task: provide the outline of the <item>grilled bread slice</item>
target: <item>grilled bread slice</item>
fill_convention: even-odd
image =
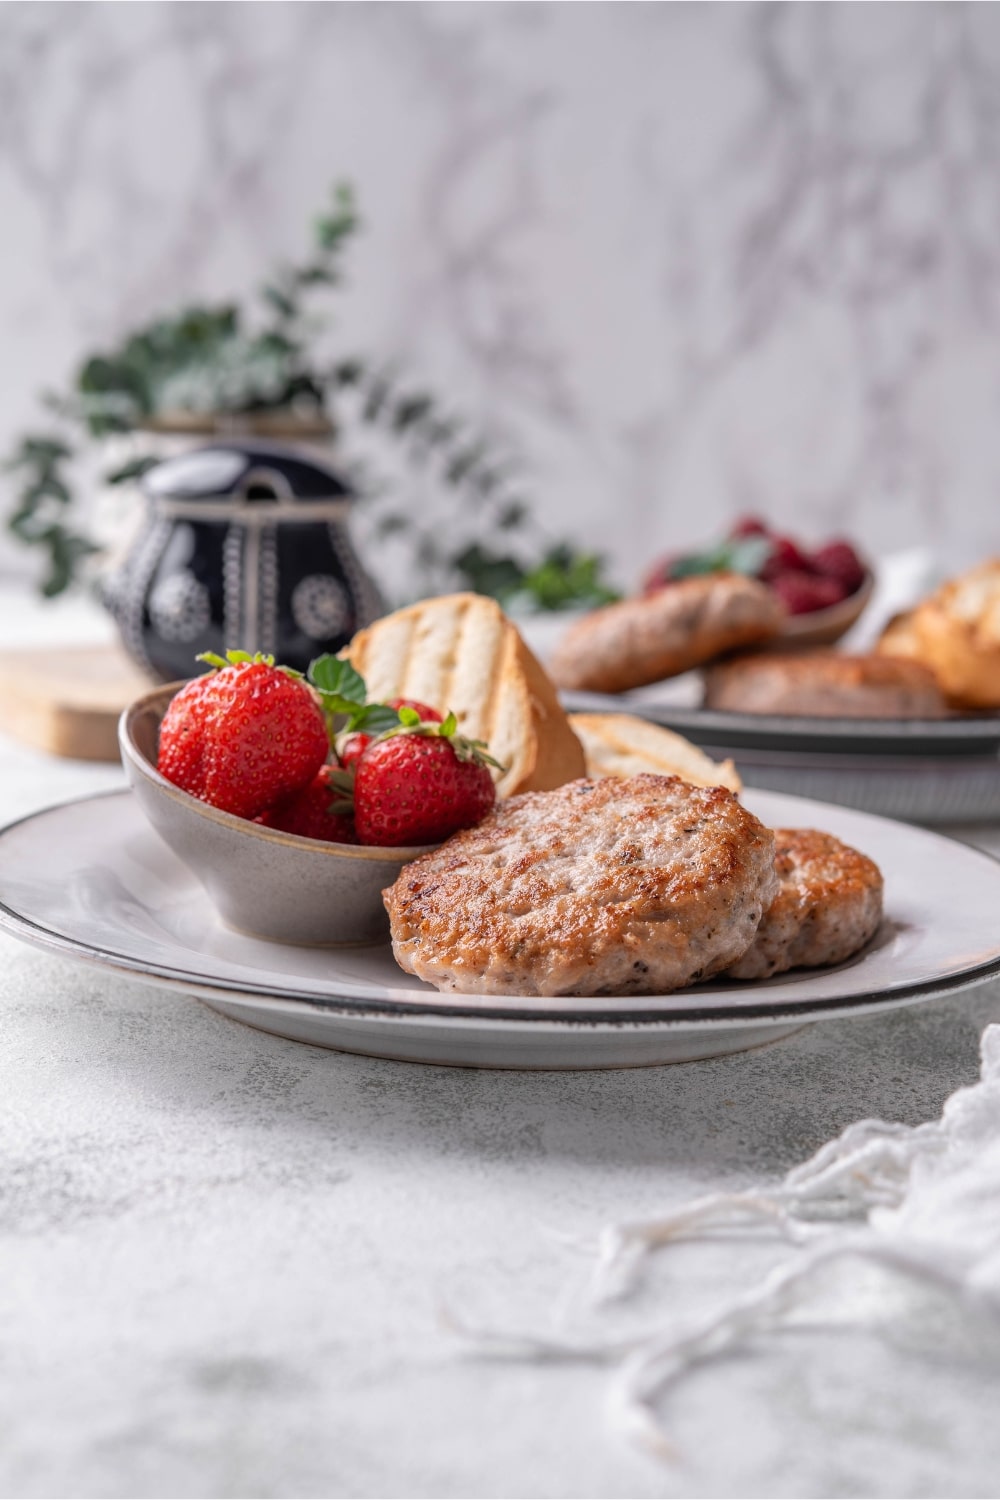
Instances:
[[[742,782],[731,759],[718,764],[692,743],[673,731],[628,714],[581,714],[570,714],[569,722],[584,748],[587,774],[592,777],[616,776],[627,777],[647,773],[678,776],[689,784],[703,787],[722,786],[737,794],[742,788]]]
[[[942,689],[957,707],[1000,710],[1000,558],[995,558],[948,581],[906,615],[892,620],[875,649],[889,656],[906,656],[921,662],[933,672]]]
[[[370,700],[379,701],[404,696],[456,714],[462,734],[487,742],[491,755],[506,768],[496,777],[500,797],[531,790],[551,790],[585,774],[584,752],[546,674],[496,601],[470,592],[431,598],[385,616],[357,634],[343,653],[365,680]]]

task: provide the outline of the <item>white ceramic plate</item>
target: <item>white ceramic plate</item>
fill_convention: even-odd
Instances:
[[[585,1068],[656,1064],[718,1055],[767,1042],[823,1017],[860,1015],[949,993],[1000,973],[1000,864],[984,854],[921,830],[835,807],[773,793],[747,792],[744,803],[771,826],[812,826],[835,833],[876,859],[886,877],[886,922],[869,949],[849,963],[832,970],[798,972],[757,984],[715,982],[663,997],[537,999],[441,994],[398,970],[387,945],[336,949],[300,948],[260,941],[229,931],[217,920],[201,887],[146,823],[131,793],[117,792],[59,805],[0,830],[0,927],[43,948],[200,997],[220,1011],[281,1036],[344,1050],[421,1062],[507,1068]]]

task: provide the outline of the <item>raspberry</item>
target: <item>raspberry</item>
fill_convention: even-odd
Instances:
[[[772,550],[762,568],[759,576],[766,581],[771,582],[787,572],[793,571],[808,574],[812,571],[812,564],[800,548],[791,538],[784,536],[776,536],[773,540]]]
[[[648,596],[657,592],[667,586],[674,581],[673,569],[678,559],[677,555],[669,554],[658,561],[644,578],[641,591],[644,596]]]
[[[766,536],[770,534],[768,526],[758,517],[751,515],[747,515],[737,519],[729,531],[729,538],[735,540],[747,537],[758,536]]]
[[[770,588],[780,599],[791,615],[798,615],[829,607],[845,597],[846,592],[842,584],[836,579],[818,576],[801,570],[787,570],[769,581]]]
[[[814,570],[823,577],[835,579],[842,584],[845,594],[854,593],[861,586],[865,576],[865,568],[854,548],[845,540],[835,540],[826,544],[814,553],[811,560]]]

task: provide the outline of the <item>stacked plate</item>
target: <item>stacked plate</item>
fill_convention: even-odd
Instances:
[[[725,712],[697,707],[701,681],[692,674],[618,696],[575,692],[562,694],[565,705],[573,711],[632,713],[681,733],[718,760],[731,756],[748,786],[808,797],[887,816],[928,824],[999,821],[1000,817],[1000,715],[959,717],[945,720],[823,720]]]

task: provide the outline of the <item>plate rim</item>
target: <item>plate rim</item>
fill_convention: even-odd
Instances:
[[[549,1012],[541,1016],[537,1009],[491,1008],[487,1003],[471,1007],[455,1003],[434,989],[419,992],[419,1002],[338,994],[326,996],[251,980],[199,975],[192,969],[151,962],[64,934],[13,909],[0,896],[0,929],[46,952],[205,999],[260,1008],[269,1002],[315,1013],[388,1020],[404,1020],[413,1024],[484,1022],[487,1026],[528,1024],[537,1029],[614,1031],[626,1027],[649,1030],[693,1030],[814,1020],[871,1013],[958,992],[1000,976],[1000,950],[988,961],[875,993],[778,1001],[772,989],[770,1001],[733,1006],[702,1002],[687,1010],[672,1010],[669,1016],[654,1008]],[[109,799],[121,799],[134,805],[134,794],[126,786],[71,797],[34,810],[0,827],[0,840],[27,824],[57,812]],[[899,824],[924,837],[951,845],[996,869],[1000,860],[989,852],[932,831]],[[892,824],[895,820],[837,807],[836,812]],[[764,793],[807,802],[813,800],[780,793]],[[659,999],[673,999],[681,990]]]
[[[960,762],[965,756],[986,755],[990,745],[1000,751],[1000,713],[959,719],[855,719],[740,713],[691,705],[648,702],[626,694],[606,694],[564,689],[559,697],[568,713],[627,713],[730,751],[746,748],[766,748],[791,751],[820,748],[832,757],[842,753],[888,755],[901,752],[907,756],[919,753]]]

